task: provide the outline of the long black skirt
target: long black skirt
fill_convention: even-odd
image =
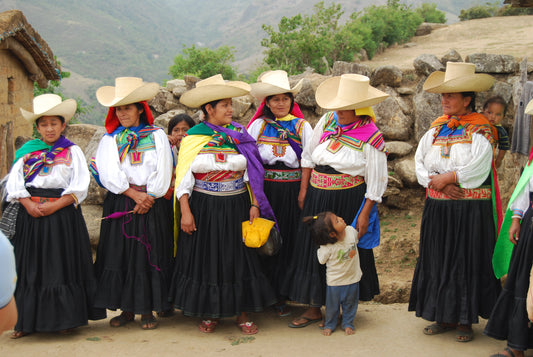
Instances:
[[[408,310],[417,312],[415,316],[440,323],[452,323],[467,324],[478,323],[478,316],[488,318],[501,290],[500,282],[494,275],[491,262],[496,238],[491,200],[440,200],[427,198],[422,218],[419,251],[419,256],[413,278]]]
[[[511,348],[523,351],[533,347],[533,329],[528,326],[528,319],[526,305],[526,298],[529,286],[530,272],[533,261],[533,209],[529,208],[526,213],[522,221],[518,243],[514,248],[507,277],[504,287],[497,300],[484,331],[485,334],[491,337],[502,340],[507,339],[507,344]]]
[[[181,310],[184,315],[207,318],[221,318],[234,316],[244,312],[258,312],[276,302],[276,295],[261,268],[258,256],[255,250],[244,245],[242,238],[242,221],[249,221],[250,197],[247,192],[226,196],[218,196],[194,191],[189,200],[190,208],[195,220],[197,230],[191,236],[180,230],[175,267],[170,292],[170,299],[175,307]]]
[[[317,247],[311,239],[309,228],[301,221],[304,216],[313,216],[324,211],[331,211],[344,219],[347,224],[351,224],[355,217],[363,201],[366,190],[366,183],[349,189],[331,190],[318,189],[310,185],[307,191],[301,218],[299,219],[294,251],[282,285],[281,292],[284,296],[288,296],[290,300],[317,307],[325,304],[326,279],[325,272],[325,265],[319,264],[317,256]],[[360,301],[370,301],[375,295],[379,294],[379,283],[374,260],[373,250],[358,248],[360,263],[363,274],[360,283]],[[315,170],[327,173],[337,173],[333,169],[316,167]]]
[[[153,311],[164,311],[171,308],[168,299],[168,292],[173,264],[173,216],[171,201],[162,198],[158,198],[147,214],[129,214],[121,218],[102,220],[100,238],[95,265],[98,287],[95,306],[114,310],[119,309],[137,314],[149,314]],[[104,202],[103,217],[115,212],[130,211],[135,207],[134,201],[125,195],[118,195],[108,192]]]
[[[300,182],[288,182],[270,181],[264,180],[264,191],[275,214],[283,241],[280,251],[276,255],[271,257],[265,256],[260,257],[263,270],[278,295],[279,298],[283,298],[280,293],[281,285],[286,275],[290,260],[293,254],[298,225],[297,224],[301,214],[301,211],[298,205],[298,196],[300,188]],[[268,168],[274,168],[278,170],[286,170],[291,169],[286,166],[278,163],[276,166],[268,166]]]
[[[18,316],[18,320],[14,330],[27,333],[36,332],[51,332],[74,328],[88,324],[88,320],[102,319],[106,317],[105,309],[94,309],[94,295],[96,291],[96,282],[88,233],[81,209],[70,205],[46,217],[35,218],[29,215],[24,207],[20,207],[17,218],[16,231],[13,241],[18,278],[15,294]],[[27,188],[33,197],[61,197],[62,189],[50,190]]]

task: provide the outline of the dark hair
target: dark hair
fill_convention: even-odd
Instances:
[[[272,96],[267,96],[265,99],[265,105],[263,111],[264,116],[270,119],[276,120],[275,119],[277,118],[275,116],[270,109],[266,104],[269,100],[273,98],[276,95],[270,95]],[[291,100],[291,104],[290,106],[289,113],[293,110],[294,104],[294,97],[292,93],[288,92],[286,93],[282,93],[280,94],[285,94],[289,96]]]
[[[145,108],[143,104],[139,102],[135,102],[137,103],[131,103],[133,104],[138,108],[136,109],[142,110],[142,112],[140,116],[140,123],[144,123],[147,125],[149,124],[148,119]]]
[[[336,236],[331,237],[330,233],[335,232],[332,222],[331,218],[332,212],[327,211],[319,213],[315,216],[308,216],[303,218],[303,222],[309,225],[311,233],[311,237],[314,243],[319,246],[337,242]]]
[[[474,92],[461,92],[461,95],[464,97],[470,97],[471,99],[467,107],[468,108],[469,108],[471,112],[475,112],[476,110],[475,105],[476,97],[476,93]]]
[[[499,95],[495,95],[487,99],[483,105],[483,110],[486,110],[490,104],[498,104],[502,105],[504,109],[503,114],[504,115],[505,115],[507,108],[507,103],[503,98],[503,97]]]
[[[58,117],[60,120],[63,125],[65,122],[65,118],[63,116],[55,115],[49,115],[51,116]],[[39,124],[39,120],[43,117],[40,117],[36,119],[35,124],[37,127]]]
[[[208,114],[206,108],[207,105],[211,105],[212,108],[216,108],[214,107],[223,99],[218,99],[201,105],[201,109],[204,114],[206,120],[207,120]]]
[[[185,121],[189,128],[191,128],[196,125],[195,124],[194,120],[188,115],[184,113],[181,113],[171,118],[168,124],[168,134],[171,134],[174,127],[178,124],[183,121]]]

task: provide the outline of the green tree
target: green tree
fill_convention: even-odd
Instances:
[[[198,48],[194,45],[188,48],[184,47],[181,54],[174,58],[174,63],[169,69],[169,74],[174,78],[182,78],[186,75],[192,75],[203,79],[220,73],[226,79],[230,80],[236,78],[236,71],[230,64],[234,59],[234,55],[235,51],[234,47],[223,46],[213,50],[204,47]]]
[[[419,7],[414,10],[423,18],[425,22],[436,23],[446,23],[446,18],[445,13],[435,8],[438,6],[434,3],[428,4],[430,3],[422,3]]]
[[[487,2],[485,5],[478,5],[471,7],[467,9],[463,9],[460,11],[459,18],[462,21],[474,19],[485,18],[491,17],[495,16],[498,10],[498,2],[492,3]]]

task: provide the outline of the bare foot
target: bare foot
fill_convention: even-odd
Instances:
[[[332,334],[332,330],[330,329],[325,328],[325,329],[322,330],[322,334],[325,336],[330,336]]]
[[[30,333],[26,333],[22,331],[14,331],[10,336],[11,339],[18,339],[22,337],[26,336]]]
[[[351,327],[346,327],[345,330],[345,334],[347,335],[351,335],[355,334],[355,333],[354,329],[350,328]]]

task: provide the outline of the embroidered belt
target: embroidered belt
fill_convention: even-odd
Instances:
[[[242,193],[247,191],[247,188],[242,177],[236,180],[224,181],[208,181],[197,179],[195,181],[195,185],[193,190],[213,195],[233,195]]]
[[[137,191],[142,192],[147,192],[146,185],[139,185],[131,184],[130,182],[129,187]]]
[[[291,182],[296,182],[301,181],[301,169],[278,170],[274,169],[265,169],[264,179],[267,181]]]
[[[55,201],[59,200],[59,197],[44,197],[32,196],[30,197],[31,201],[39,203],[51,202],[55,202]]]
[[[463,189],[464,193],[464,197],[459,200],[490,200],[492,196],[491,195],[491,187],[479,187],[481,188],[467,189]],[[427,188],[427,196],[433,199],[442,200],[451,200],[448,196],[441,192]]]
[[[336,190],[347,189],[355,187],[364,183],[364,178],[361,176],[353,176],[346,174],[328,174],[317,172],[313,169],[311,176],[310,182],[312,186],[318,188],[328,190]]]

